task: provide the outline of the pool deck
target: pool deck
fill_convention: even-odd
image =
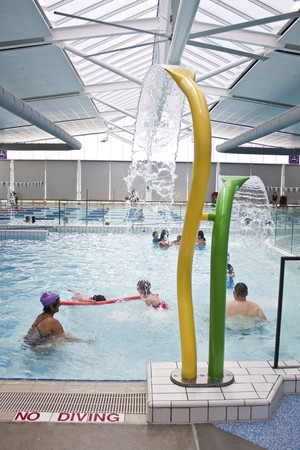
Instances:
[[[0,428],[1,438],[0,449],[33,450],[60,448],[67,450],[97,449],[114,450],[150,449],[171,450],[208,450],[217,449],[228,450],[283,449],[282,445],[276,446],[276,438],[272,430],[270,437],[257,427],[268,422],[272,429],[272,421],[268,420],[276,410],[284,394],[296,394],[300,392],[300,369],[286,367],[291,362],[281,362],[286,368],[280,369],[273,369],[269,361],[253,361],[247,362],[225,362],[225,368],[234,374],[234,384],[222,387],[214,387],[188,388],[173,384],[170,380],[170,374],[175,368],[180,368],[180,364],[173,362],[151,362],[148,366],[147,381],[121,382],[0,379]],[[297,411],[288,409],[288,418],[281,415],[273,427],[288,448],[296,448],[297,437],[293,430],[297,430]],[[247,428],[238,433],[233,429],[221,429],[220,426],[233,426],[238,422]],[[255,427],[252,431],[248,429],[250,422]],[[199,367],[205,367],[207,363],[199,363]],[[294,420],[292,432],[288,428]]]
[[[300,393],[300,361],[282,361],[278,364],[286,368],[274,369],[270,361],[234,361],[225,363],[225,370],[229,370],[234,376],[233,384],[221,387],[186,387],[175,384],[169,379],[173,370],[180,369],[180,364],[175,362],[149,362],[147,370],[147,381],[126,382],[77,381],[55,380],[32,380],[0,379],[0,421],[27,422],[69,422],[94,423],[157,424],[184,424],[226,422],[268,420],[276,409],[283,395]],[[207,367],[207,363],[198,363],[199,370]],[[299,367],[290,368],[292,364]]]

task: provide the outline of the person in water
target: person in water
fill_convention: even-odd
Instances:
[[[151,293],[151,283],[147,280],[139,280],[137,284],[137,292],[138,290],[140,296],[144,299],[147,306],[152,307],[155,309],[163,309],[168,310],[169,308],[167,304],[162,300],[160,299],[158,295]]]
[[[92,297],[86,294],[80,293],[70,289],[67,290],[73,293],[72,299],[77,301],[84,302],[90,302],[95,303],[101,301],[106,301],[106,297],[100,294],[92,296]]]
[[[152,235],[153,239],[152,242],[155,244],[159,243],[160,241],[159,235],[157,231],[153,231]]]
[[[26,337],[26,341],[31,344],[37,344],[49,338],[57,336],[65,337],[64,329],[59,321],[53,317],[59,310],[60,304],[60,299],[59,295],[50,291],[46,291],[39,299],[43,306],[43,312],[36,318],[28,332]]]
[[[172,244],[170,243],[168,239],[169,237],[169,231],[165,229],[161,232],[159,243],[158,242],[159,247],[165,248],[169,248]]]
[[[176,240],[172,241],[172,245],[176,245],[179,246],[181,242],[181,235],[177,235],[177,236]]]
[[[226,282],[226,286],[228,289],[232,289],[234,286],[234,282],[235,272],[232,265],[230,263],[229,265],[230,257],[229,253],[228,252],[227,263],[227,269]]]
[[[201,230],[199,230],[198,233],[196,244],[196,248],[200,249],[204,249],[206,245],[206,240],[204,236],[204,232]]]
[[[247,317],[251,319],[258,318],[264,321],[268,321],[260,306],[253,302],[247,301],[248,289],[245,283],[237,283],[234,287],[233,292],[234,300],[227,303],[226,306],[226,317],[241,316]]]

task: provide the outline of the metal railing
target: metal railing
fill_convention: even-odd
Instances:
[[[100,226],[113,225],[117,226],[137,224],[147,225],[155,227],[170,226],[182,227],[184,221],[186,209],[186,202],[180,202],[172,204],[161,202],[138,202],[134,204],[124,201],[64,200],[56,200],[37,203],[23,202],[16,206],[6,207],[0,205],[0,224],[20,224],[27,221],[31,223],[34,218],[34,223],[40,225],[73,225]],[[207,208],[211,208],[208,203]]]

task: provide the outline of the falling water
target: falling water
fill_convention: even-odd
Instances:
[[[166,201],[170,203],[174,202],[175,170],[175,164],[177,152],[184,96],[171,77],[160,65],[154,65],[147,72],[140,95],[134,141],[132,151],[132,163],[126,180],[129,191],[134,188],[138,192],[140,200]]]
[[[273,231],[273,227],[274,225],[271,219],[271,213],[268,198],[265,187],[261,179],[256,176],[251,176],[235,193],[232,209],[231,220],[231,230],[249,233],[248,232],[254,233],[267,234]]]

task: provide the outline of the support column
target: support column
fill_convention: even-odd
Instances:
[[[81,182],[82,184],[81,177],[81,160],[77,160],[77,200],[80,201],[81,199]]]
[[[220,171],[220,162],[217,162],[216,166],[216,170],[215,177],[216,177],[215,182],[215,191],[218,192],[220,191],[219,181]]]
[[[108,179],[109,187],[108,185],[109,190],[108,197],[109,197],[109,201],[113,200],[112,199],[112,173],[111,175],[112,168],[112,164],[110,160],[109,162],[109,181]]]
[[[14,160],[11,160],[10,163],[10,190],[11,192],[14,191]]]
[[[281,169],[281,182],[280,195],[283,195],[284,194],[285,184],[285,164],[282,164]]]
[[[45,159],[44,164],[44,201],[48,200],[47,199],[47,162]]]
[[[190,179],[189,175],[189,171],[190,163],[187,162],[186,180],[186,202],[188,201],[189,189]]]
[[[14,190],[14,160],[11,160],[10,163],[10,171],[9,182],[9,186],[7,186],[7,207],[9,208],[11,205],[11,200],[10,195]]]

